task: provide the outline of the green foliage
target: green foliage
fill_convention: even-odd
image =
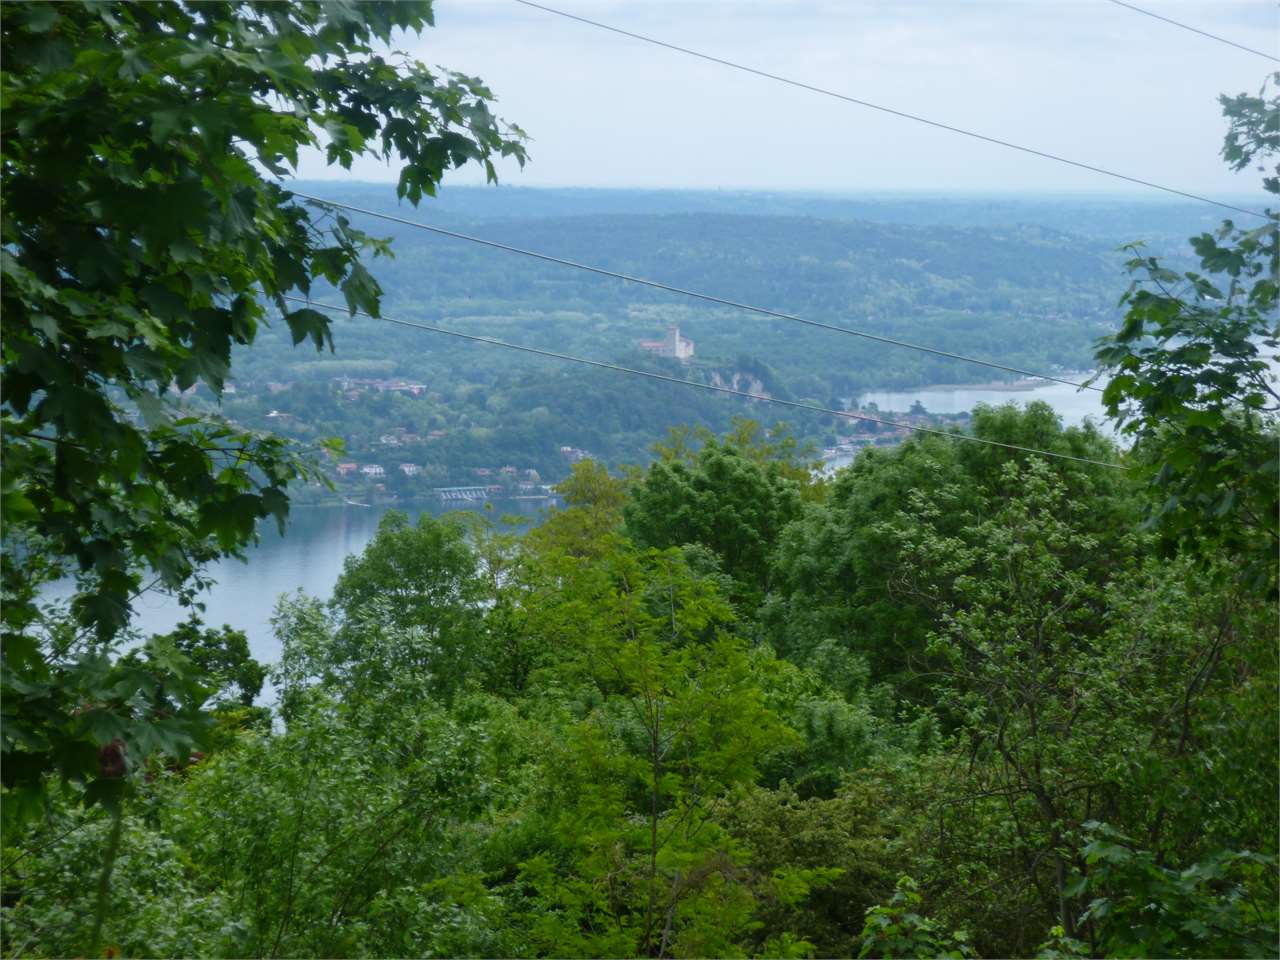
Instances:
[[[1103,823],[1087,823],[1089,840],[1081,851],[1092,870],[1077,883],[1081,893],[1094,894],[1084,918],[1098,928],[1097,940],[1108,957],[1272,957],[1280,949],[1275,858],[1248,851],[1219,850],[1206,859],[1177,871],[1161,864],[1150,851],[1135,848],[1132,840]]]
[[[519,149],[488,112],[480,83],[453,75],[440,80],[418,63],[395,68],[373,49],[399,29],[420,30],[431,22],[428,4],[371,4],[352,12],[305,3],[259,13],[245,4],[148,6],[74,4],[12,6],[4,21],[4,158],[9,196],[4,218],[5,401],[6,513],[49,549],[97,573],[96,588],[78,608],[82,619],[109,634],[122,625],[137,565],[148,564],[173,588],[191,576],[201,544],[212,537],[221,553],[250,540],[257,517],[285,515],[284,486],[304,469],[278,442],[225,424],[189,423],[166,414],[165,390],[201,382],[220,394],[233,343],[248,344],[265,318],[264,298],[284,313],[295,342],[330,343],[329,321],[315,310],[292,310],[282,297],[308,293],[314,278],[341,287],[351,307],[377,312],[379,289],[357,258],[369,239],[341,219],[313,221],[262,168],[282,176],[303,148],[327,139],[329,160],[346,165],[365,152],[405,161],[398,193],[416,202],[449,167]]]
[[[110,878],[110,910],[100,934],[100,943],[115,956],[152,957],[243,954],[246,929],[233,901],[224,889],[209,889],[192,873],[190,855],[181,843],[156,831],[142,816],[125,816],[116,864]],[[6,872],[6,906],[1,910],[6,950],[20,956],[82,956],[92,937],[95,918],[95,885],[82,878],[101,867],[113,818],[59,811],[45,827],[29,839],[40,846],[40,855],[26,861],[19,872]]]
[[[803,798],[785,782],[775,789],[760,787],[736,792],[719,818],[736,842],[742,845],[752,869],[757,901],[756,916],[762,925],[756,938],[775,935],[778,930],[802,932],[816,956],[851,956],[856,953],[866,910],[891,894],[896,877],[894,867],[905,851],[894,839],[903,832],[903,811],[895,796],[903,781],[889,773],[863,770],[830,798]],[[803,896],[789,897],[777,877],[806,877],[815,872],[822,882],[803,891]],[[767,942],[759,947],[764,956],[772,955]]]
[[[414,526],[403,512],[391,511],[383,515],[377,533],[361,555],[348,557],[334,590],[333,604],[347,618],[378,598],[387,600],[395,623],[404,626],[425,626],[438,633],[446,629],[440,618],[458,615],[476,599],[476,560],[467,543],[461,520],[450,517],[437,519],[423,513]]]
[[[1280,456],[1280,396],[1275,389],[1275,357],[1280,344],[1277,304],[1280,221],[1273,212],[1264,225],[1241,230],[1227,220],[1215,234],[1204,233],[1190,240],[1201,270],[1177,272],[1133,246],[1128,268],[1136,278],[1121,302],[1128,308],[1120,331],[1100,341],[1097,353],[1100,372],[1111,376],[1103,401],[1123,432],[1135,438],[1135,452],[1153,492],[1150,522],[1171,545],[1187,550],[1218,542],[1241,558],[1254,589],[1276,589],[1280,537]],[[1222,152],[1235,170],[1257,160],[1268,164],[1280,151],[1280,98],[1263,90],[1259,97],[1222,98],[1231,126]],[[1263,183],[1271,193],[1280,193],[1280,179],[1270,175]]]
[[[1027,226],[1021,212],[990,219],[1000,204],[968,211],[985,225],[969,230],[938,229],[960,201],[891,204],[860,222],[848,222],[836,197],[806,218],[767,216],[768,208],[796,203],[798,198],[738,196],[721,215],[663,216],[636,206],[636,194],[503,189],[496,205],[476,189],[451,186],[433,207],[432,218],[466,232],[646,276],[683,278],[691,288],[726,291],[837,324],[854,324],[871,331],[1045,370],[1085,369],[1097,330],[1115,325],[1115,274],[1123,259],[1112,248],[1133,233],[1108,234],[1107,243],[1079,238],[1104,219],[1131,209],[1116,203],[1070,225],[1074,236]],[[690,423],[722,436],[745,411],[741,399],[485,348],[361,317],[335,328],[339,358],[295,351],[282,324],[235,351],[237,394],[223,405],[240,423],[282,430],[302,442],[340,433],[355,459],[386,463],[378,437],[399,426],[419,435],[445,429],[448,435],[407,445],[395,454],[427,468],[412,483],[388,469],[387,493],[426,497],[432,487],[476,482],[472,470],[510,464],[537,469],[546,482],[560,479],[568,467],[560,446],[584,447],[612,470],[647,461],[650,448],[674,423]],[[801,332],[794,324],[743,322],[739,313],[504,255],[474,244],[445,242],[421,230],[352,215],[354,225],[392,236],[396,259],[370,262],[369,270],[388,292],[384,310],[403,319],[449,316],[449,326],[587,357],[605,359],[699,382],[732,384],[839,409],[863,391],[973,381],[975,367],[918,352],[878,348],[854,337]],[[799,463],[850,433],[872,441],[883,432],[876,425],[803,413],[790,423],[799,444]],[[328,180],[298,189],[403,217],[388,190]],[[333,378],[400,377],[428,386],[422,397],[342,396]],[[641,353],[634,344],[673,323],[697,341],[698,355],[688,364]],[[1142,203],[1141,236],[1152,236],[1167,211]],[[655,207],[703,201],[685,192],[649,195]],[[752,403],[744,413],[769,427],[777,414],[772,404]],[[603,203],[625,206],[627,214],[593,215]],[[286,425],[264,418],[275,409],[299,418]],[[1200,223],[1197,211],[1182,223]]]
[[[251,707],[261,691],[266,675],[266,669],[250,655],[247,635],[226,625],[220,629],[206,628],[197,616],[180,624],[166,638],[177,650],[188,658],[218,689],[218,696],[244,707]]]
[[[665,463],[682,462],[692,468],[698,463],[698,449],[719,442],[765,469],[773,469],[800,488],[802,499],[820,501],[825,493],[825,486],[816,472],[821,463],[814,458],[814,447],[812,443],[801,444],[788,424],[780,422],[767,429],[758,421],[734,415],[730,428],[721,439],[705,426],[669,428],[667,439],[652,446],[655,459]]]
[[[439,695],[450,695],[483,665],[480,607],[485,586],[478,576],[477,560],[468,543],[463,522],[453,518],[435,519],[424,513],[413,526],[405,514],[393,511],[383,515],[377,534],[360,556],[348,557],[333,593],[332,606],[340,621],[335,632],[336,646],[328,667],[347,672],[354,682],[366,682],[372,677],[400,671],[430,676],[429,688]],[[381,638],[377,653],[370,644],[373,637]]]
[[[418,885],[438,879],[441,860],[419,853],[439,849],[448,819],[472,812],[482,800],[474,791],[480,756],[475,735],[440,711],[418,704],[412,709],[389,703],[387,712],[368,709],[385,700],[377,693],[362,704],[320,700],[295,715],[284,735],[248,739],[238,750],[220,753],[199,767],[187,784],[174,784],[186,801],[180,806],[165,803],[166,829],[178,839],[204,877],[214,878],[236,905],[247,929],[236,952],[242,955],[400,955],[386,939],[397,926],[396,904]],[[376,904],[386,923],[371,929],[343,921],[352,912],[365,916]],[[206,829],[211,822],[223,825],[216,832]]]
[[[929,627],[941,599],[901,581],[899,560],[902,543],[894,532],[893,517],[905,502],[936,505],[931,525],[943,536],[953,536],[965,516],[1010,495],[1010,486],[1001,480],[1003,466],[1024,456],[1000,448],[959,443],[936,437],[920,437],[891,452],[868,450],[829,484],[825,509],[808,509],[782,532],[773,559],[774,592],[760,613],[771,641],[780,653],[803,665],[817,657],[847,664],[863,657],[877,679],[892,680],[903,690],[913,690],[913,662],[924,658]],[[1013,405],[975,410],[973,427],[975,436],[1105,461],[1115,455],[1114,446],[1090,426],[1064,429],[1049,406],[1035,402],[1022,411]],[[1121,529],[1137,516],[1134,494],[1115,470],[1053,459],[1044,468],[1064,485],[1070,501],[1091,505],[1078,518],[1081,532]],[[1097,555],[1081,549],[1078,559],[1104,577],[1110,564]]]
[[[1084,942],[1068,936],[1061,925],[1053,927],[1050,931],[1050,938],[1039,946],[1036,956],[1042,960],[1070,960],[1070,958],[1089,956],[1088,945]]]
[[[622,525],[622,506],[626,501],[626,486],[623,480],[610,476],[607,468],[593,460],[583,460],[573,464],[569,476],[555,487],[569,509],[555,512],[531,534],[531,538],[542,550],[582,557],[595,555],[608,540],[608,535]]]
[[[723,570],[738,583],[737,597],[753,610],[770,587],[769,556],[784,526],[801,513],[799,488],[774,461],[763,466],[731,445],[707,440],[691,465],[676,460],[654,462],[636,487],[625,513],[628,532],[640,543],[661,548],[697,542],[716,552]]]
[[[155,637],[123,658],[114,649],[61,637],[51,642],[52,653],[12,669],[6,660],[8,683],[0,713],[0,740],[3,744],[3,781],[6,791],[2,810],[5,836],[45,812],[47,777],[86,786],[80,796],[86,806],[99,803],[115,810],[140,778],[146,760],[156,754],[184,760],[208,726],[208,716],[201,710],[209,691],[202,684],[203,677],[167,638]]]
[[[332,346],[330,321],[316,310],[290,308],[285,296],[309,294],[317,282],[338,287],[350,308],[377,312],[381,289],[360,260],[362,250],[387,253],[387,246],[327,213],[313,218],[276,179],[296,166],[300,149],[324,144],[329,162],[347,167],[362,154],[403,160],[397,195],[416,203],[450,169],[475,159],[488,167],[496,154],[524,156],[519,130],[507,130],[487,110],[491,93],[473,78],[434,74],[416,61],[390,63],[378,49],[404,30],[419,31],[432,22],[429,3],[255,5],[243,2],[151,5],[75,2],[10,4],[3,19],[0,130],[6,193],[0,236],[1,309],[4,314],[3,480],[4,692],[6,703],[33,705],[27,686],[53,684],[62,673],[35,639],[35,592],[43,580],[70,570],[79,578],[72,609],[76,622],[105,642],[122,631],[148,571],[168,591],[194,591],[202,564],[250,544],[260,518],[286,519],[289,484],[317,476],[307,459],[279,437],[243,428],[218,415],[186,415],[168,394],[200,384],[219,396],[227,379],[232,346],[252,343],[271,306],[283,315],[293,342]]]
[[[1265,83],[1256,98],[1243,94],[1234,97],[1220,96],[1219,101],[1230,126],[1222,147],[1222,156],[1232,170],[1239,172],[1258,160],[1258,170],[1267,174],[1266,159],[1280,152],[1280,117],[1275,110],[1276,102],[1274,93],[1269,100]],[[1263,178],[1263,187],[1270,193],[1280,195],[1280,179],[1271,176]],[[1266,82],[1273,84],[1280,82],[1275,73]]]
[[[711,582],[693,575],[679,550],[642,551],[620,544],[589,566],[571,556],[545,561],[558,587],[546,593],[530,625],[558,655],[560,666],[542,671],[539,686],[569,694],[570,722],[549,760],[559,774],[540,791],[539,803],[551,844],[522,861],[520,878],[533,892],[529,908],[539,919],[528,933],[537,952],[563,954],[719,955],[732,951],[737,936],[749,928],[754,899],[735,845],[712,816],[735,787],[754,781],[761,753],[788,740],[789,734],[763,702],[756,663],[740,640],[727,632],[733,616]]]
[[[1130,472],[931,437],[864,454],[830,481],[813,480],[802,445],[786,431],[737,420],[720,440],[707,427],[673,430],[652,467],[611,475],[602,461],[582,460],[559,487],[567,506],[522,536],[481,517],[387,517],[364,553],[348,560],[330,598],[282,597],[276,612],[275,709],[251,707],[263,678],[242,634],[191,621],[131,648],[99,638],[97,620],[34,607],[34,580],[56,574],[62,559],[16,498],[25,550],[7,550],[3,703],[4,784],[0,945],[7,955],[266,956],[1271,956],[1277,947],[1280,663],[1278,610],[1250,579],[1232,575],[1264,538],[1186,525],[1161,559],[1140,523],[1143,483]],[[348,53],[421,7],[178,7],[124,9],[126,26],[184,17],[204,31],[240,11],[244,59],[287,67],[294,48],[273,55],[260,40],[267,24],[314,53],[289,24],[313,24],[316,43],[345,43]],[[1108,462],[1125,456],[1093,426],[1066,430],[1046,405],[978,409],[972,426],[980,437]],[[67,22],[112,27],[113,6],[6,12],[5,38]],[[363,55],[308,64],[371,95],[382,67]],[[1249,157],[1253,106],[1232,101],[1235,161]],[[511,397],[470,383],[463,399],[505,418]],[[234,549],[243,539],[213,541],[187,533],[193,559]],[[338,162],[363,127],[327,126]],[[332,389],[310,390],[318,419],[338,415]],[[1194,351],[1177,362],[1213,380],[1214,359]],[[370,398],[388,416],[411,415],[408,397]],[[155,494],[191,523],[178,488],[161,483]],[[198,123],[165,131],[187,148],[206,134]],[[780,389],[774,369],[740,358],[743,371]],[[148,42],[181,46],[192,37],[162,30]],[[480,438],[498,429],[478,419],[463,429]],[[129,554],[129,577],[149,563]]]
[[[863,930],[859,957],[912,958],[927,957],[964,958],[974,956],[963,931],[947,932],[935,921],[918,913],[922,900],[912,877],[904,876],[899,879],[896,891],[887,904],[869,908]]]
[[[1025,471],[1005,466],[1005,500],[979,505],[951,536],[938,531],[950,505],[915,497],[902,551],[906,565],[899,575],[907,590],[936,604],[937,627],[927,647],[936,705],[974,760],[962,793],[974,814],[984,806],[1008,826],[1005,839],[987,838],[987,855],[996,861],[1004,844],[1015,863],[1014,850],[1035,851],[1026,874],[1027,909],[1054,916],[1070,936],[1079,936],[1082,908],[1067,888],[1084,822],[1108,810],[1146,829],[1174,859],[1195,855],[1203,828],[1192,822],[1209,814],[1217,800],[1191,798],[1214,787],[1202,781],[1196,751],[1217,749],[1215,700],[1230,696],[1239,723],[1251,681],[1225,668],[1223,623],[1231,622],[1240,642],[1256,649],[1269,627],[1246,627],[1239,597],[1211,587],[1185,567],[1112,568],[1104,585],[1092,569],[1101,544],[1079,528],[1084,505],[1066,499],[1044,465],[1035,462]],[[967,819],[958,809],[939,820],[939,833],[965,836]],[[1231,837],[1267,843],[1236,816]],[[1267,741],[1258,729],[1248,736],[1257,750]]]
[[[1136,955],[1145,942],[1186,956],[1245,953],[1274,934],[1266,905],[1276,882],[1276,610],[1188,557],[1157,562],[1135,529],[1137,486],[1124,474],[925,442],[865,456],[789,522],[763,561],[778,579],[760,614],[772,619],[778,590],[799,590],[809,569],[830,592],[804,595],[857,616],[858,632],[834,629],[786,661],[757,639],[778,627],[736,604],[715,528],[663,550],[630,541],[623,522],[647,479],[628,486],[595,464],[579,464],[564,491],[570,505],[522,537],[497,531],[486,519],[415,522],[393,514],[362,556],[351,558],[330,602],[298,595],[278,605],[280,720],[263,726],[224,715],[217,748],[190,766],[148,767],[105,888],[111,902],[138,903],[135,928],[104,912],[101,941],[146,956],[166,949],[231,955],[806,956]],[[62,939],[35,940],[28,953],[69,952],[92,940],[95,895],[71,860],[83,852],[54,839],[77,822],[68,802],[48,822],[11,830],[6,846],[7,930],[28,938],[66,902],[89,916]],[[874,545],[878,596],[789,549],[818,534],[832,544]],[[983,413],[982,428],[1088,448],[1096,434],[1063,431],[1036,409]],[[1096,843],[1099,817],[1137,840]],[[862,617],[870,603],[912,611],[912,618]],[[769,469],[737,455],[734,466],[759,480]],[[909,643],[895,671],[877,651]],[[154,895],[135,885],[137,875],[166,885]],[[683,459],[726,455],[718,442]]]

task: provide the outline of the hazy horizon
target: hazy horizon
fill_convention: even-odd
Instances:
[[[1101,0],[974,0],[970,3],[788,0],[770,2],[557,0],[552,5],[582,16],[890,107],[1192,193],[1261,196],[1257,171],[1229,172],[1219,154],[1225,128],[1217,96],[1256,93],[1274,67],[1262,58]],[[482,78],[497,98],[494,112],[528,131],[530,162],[523,171],[510,161],[498,164],[502,183],[529,187],[936,194],[949,193],[1145,195],[1159,192],[777,83],[503,0],[437,0],[435,28],[396,45],[424,62]],[[1144,0],[1153,11],[1261,50],[1275,50],[1279,10],[1266,3]],[[358,162],[351,172],[327,167],[317,152],[300,163],[299,178],[388,182],[395,172],[379,162]],[[445,186],[483,182],[482,171],[475,167],[449,173]]]
[[[618,184],[604,185],[580,183],[551,184],[498,182],[497,183],[460,182],[445,182],[437,193],[471,191],[586,192],[724,194],[750,194],[845,198],[932,198],[983,199],[987,198],[1096,200],[1110,202],[1198,205],[1203,201],[1154,190],[1109,191],[1085,189],[1042,189],[1033,187],[1012,189],[874,188],[835,188],[792,186],[659,186],[640,184]],[[338,170],[342,175],[327,177],[312,174],[290,178],[287,183],[336,183],[348,187],[386,187],[393,196],[394,176],[383,179],[357,178]],[[1274,197],[1260,189],[1254,192],[1240,190],[1209,193],[1214,199],[1268,200]],[[429,204],[433,198],[424,196],[422,203]]]

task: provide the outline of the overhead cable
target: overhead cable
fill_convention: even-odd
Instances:
[[[580,357],[419,322],[372,315],[366,312],[295,296],[287,295],[282,299],[310,307],[361,316],[394,324],[521,352],[718,393],[795,408],[847,419],[868,422],[961,441],[974,442],[1034,455],[1061,459],[1114,469],[1125,469],[1121,464],[1031,448],[966,434],[905,423],[853,412],[837,410],[803,402],[756,394],[728,387],[694,381],[598,360]]]
[[[1280,63],[1280,58],[1186,24],[1154,12],[1120,0],[1110,0],[1110,2],[1133,11],[1178,27],[1236,48],[1265,58]]]
[[[1029,377],[1051,381],[1078,388],[1101,392],[1101,388],[988,360],[958,354],[943,350],[810,319],[687,289],[649,279],[633,276],[471,235],[291,190],[294,196],[313,202],[425,230],[439,235],[470,242],[551,263],[638,284],[715,304],[857,337],[893,346],[927,353],[952,360],[979,365]]]
[[[607,24],[528,0],[514,0],[519,4],[667,49],[812,92],[1003,147],[1150,188],[1248,215],[1268,219],[1266,213],[1217,200],[1104,168],[973,131],[792,79]]]

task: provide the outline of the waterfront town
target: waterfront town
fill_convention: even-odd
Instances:
[[[421,381],[397,377],[358,377],[342,375],[323,380],[229,381],[221,408],[232,421],[312,443],[334,437],[339,439],[325,467],[330,486],[317,480],[299,493],[301,502],[386,503],[432,500],[455,502],[511,500],[544,501],[554,497],[554,486],[581,460],[597,460],[615,469],[618,457],[593,451],[592,433],[571,417],[560,417],[538,432],[519,428],[513,415],[495,420],[474,405],[479,395],[466,395],[461,402]],[[864,447],[890,448],[903,442],[916,427],[941,428],[964,425],[968,415],[936,415],[917,405],[905,413],[858,407],[856,396],[841,401],[851,419],[831,422],[826,434],[808,434],[815,470],[826,475],[853,460]],[[694,346],[672,325],[663,340],[641,343],[640,348],[686,362]],[[754,376],[712,370],[711,383],[766,396],[764,385]],[[181,402],[201,406],[211,399],[199,388],[174,393]],[[860,416],[892,420],[893,424],[853,418]]]

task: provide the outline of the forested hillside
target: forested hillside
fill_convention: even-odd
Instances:
[[[759,215],[745,198],[738,214],[620,214],[467,221],[460,228],[490,239],[819,321],[1045,372],[1088,369],[1095,338],[1114,327],[1123,257],[1114,246],[1028,225],[977,229]],[[268,331],[234,356],[236,395],[223,399],[222,410],[239,421],[306,440],[337,435],[359,456],[376,453],[376,439],[396,428],[420,435],[442,430],[448,437],[404,457],[429,468],[438,483],[464,480],[469,470],[517,463],[558,479],[567,468],[558,451],[562,444],[587,449],[610,464],[640,463],[673,422],[698,422],[719,433],[744,409],[741,401],[629,378],[359,317],[335,323],[333,352],[297,352],[287,328]],[[705,303],[352,214],[362,229],[390,239],[395,258],[374,260],[370,269],[385,289],[386,315],[704,382],[746,384],[752,390],[841,410],[867,389],[1012,379],[1014,374]],[[845,420],[756,406],[749,414],[770,423],[782,420],[820,449],[854,428]],[[399,379],[424,385],[422,398],[343,399],[341,377]],[[697,347],[688,364],[654,358],[637,347],[675,324]],[[374,188],[347,190],[306,185],[326,196],[362,199]],[[293,419],[265,420],[274,411]]]
[[[969,417],[859,426],[859,455],[831,476],[815,471],[807,441],[836,428],[828,411],[793,431],[733,415],[788,396],[835,405],[864,387],[960,378],[958,366],[824,332],[747,318],[304,205],[287,178],[308,150],[342,170],[363,158],[398,163],[395,196],[417,206],[456,168],[526,161],[527,133],[496,115],[485,83],[387,50],[434,25],[431,3],[67,2],[7,2],[0,12],[0,311],[0,951],[14,957],[1274,957],[1280,954],[1280,456],[1280,216],[1280,73],[1254,94],[1223,96],[1223,159],[1233,171],[1262,167],[1265,193],[1173,259],[1108,234],[1150,214],[1153,237],[1182,223],[1183,207],[1075,212],[1033,200],[976,214],[966,199],[921,222],[920,207],[842,200],[816,218],[811,196],[641,213],[614,197],[518,194],[514,210],[446,214],[498,239],[800,313],[1042,369],[1096,367],[1107,425],[1066,426],[1047,404],[980,406]],[[417,520],[393,510],[325,596],[281,595],[272,624],[281,657],[258,663],[243,632],[201,620],[212,566],[250,553],[265,522],[287,532],[290,509],[339,470],[397,494],[383,463],[345,461],[377,446],[393,472],[430,484],[461,465],[483,489],[555,486],[563,505],[523,532],[484,511]],[[461,345],[375,320],[339,321],[317,298],[340,300],[342,311],[445,323],[749,392],[731,402],[652,378],[624,389],[616,371],[530,365],[486,344]],[[162,592],[191,614],[172,631],[142,636],[135,613]],[[655,357],[637,348],[674,322],[697,343]],[[554,453],[558,478],[527,466]],[[1054,214],[1032,226],[1010,209]]]
[[[431,204],[430,217],[453,226],[468,221],[608,215],[732,214],[829,219],[943,227],[1002,229],[1032,224],[1114,245],[1135,240],[1173,248],[1170,253],[1180,253],[1187,234],[1216,227],[1219,218],[1202,203],[1136,191],[1117,194],[1078,193],[1040,196],[1014,193],[968,194],[953,192],[885,192],[856,195],[819,191],[605,189],[579,188],[528,188],[502,184],[495,187],[443,186]],[[335,179],[299,182],[301,190],[393,214],[398,205],[389,204],[384,186]],[[1250,196],[1227,198],[1247,205]]]
[[[1049,372],[1089,367],[1093,340],[1114,325],[1123,258],[1112,244],[1084,240],[1037,226],[977,229],[756,215],[746,203],[742,214],[619,215],[471,222],[467,229],[485,238],[811,319]],[[391,239],[394,259],[375,260],[370,267],[385,288],[387,314],[606,359],[630,354],[637,340],[650,339],[674,322],[697,344],[697,360],[725,362],[744,354],[766,361],[801,394],[826,395],[863,389],[991,379],[991,371],[711,305],[352,214],[363,230]],[[244,376],[263,380],[340,370],[344,360],[393,362],[398,376],[438,376],[466,350],[436,336],[343,323],[336,328],[336,351],[325,366],[307,368],[308,358],[261,343],[236,361]],[[483,367],[503,375],[512,362],[490,349]]]
[[[332,597],[282,597],[275,622],[284,653],[271,670],[279,711],[244,707],[247,651],[217,660],[213,720],[203,753],[178,764],[150,760],[124,817],[103,940],[125,956],[1272,956],[1276,942],[1276,607],[1241,587],[1227,555],[1164,557],[1138,523],[1145,492],[1120,471],[933,438],[863,457],[828,486],[745,426],[730,440],[672,446],[629,484],[583,462],[561,488],[569,506],[521,538],[474,519],[389,516],[365,554],[350,559]],[[112,821],[60,801],[36,833],[40,845],[6,876],[19,900],[5,911],[7,942],[65,956],[89,938],[95,893],[80,873],[106,845]],[[1119,452],[1096,432],[1060,429],[1047,407],[983,413],[975,435],[1105,461]],[[172,639],[199,659],[229,648],[226,637],[196,629]]]

